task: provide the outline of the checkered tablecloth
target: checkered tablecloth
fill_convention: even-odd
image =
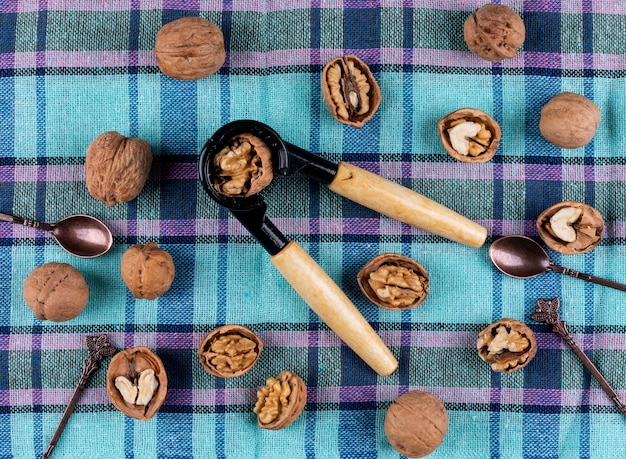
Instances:
[[[0,459],[41,457],[75,387],[87,355],[85,336],[106,333],[118,349],[147,345],[162,358],[169,380],[167,397],[157,416],[145,423],[125,416],[111,405],[104,386],[108,361],[92,376],[53,454],[59,458],[398,458],[382,430],[387,407],[401,394],[417,388],[441,398],[450,416],[447,436],[432,458],[617,458],[626,455],[626,420],[558,335],[529,319],[538,299],[561,297],[561,313],[575,339],[621,396],[626,398],[626,293],[552,273],[526,281],[505,277],[493,268],[487,255],[490,242],[507,233],[536,237],[535,218],[547,207],[566,198],[586,202],[602,213],[606,224],[601,246],[584,255],[566,256],[549,252],[555,263],[626,283],[626,180],[623,151],[626,140],[626,2],[622,0],[502,1],[522,16],[527,30],[525,45],[514,58],[492,64],[470,53],[463,40],[463,22],[485,0],[279,1],[237,0],[2,0],[0,8],[0,211],[49,223],[75,213],[87,213],[104,220],[114,233],[114,248],[101,258],[81,259],[67,255],[47,232],[0,222]],[[389,377],[377,376],[319,320],[274,268],[267,253],[231,215],[208,197],[198,180],[197,155],[218,127],[237,119],[254,119],[270,125],[287,141],[330,160],[355,164],[418,191],[487,227],[488,243],[476,250],[386,218],[331,193],[324,185],[300,176],[278,177],[264,193],[269,217],[288,238],[299,242],[351,299],[399,360],[399,369]],[[147,185],[136,200],[109,208],[89,195],[84,181],[86,148],[97,135],[112,130],[148,141],[155,157]],[[219,72],[199,81],[178,81],[160,74],[152,49],[160,26],[184,15],[208,18],[224,32],[228,58]],[[380,86],[383,100],[375,117],[359,130],[338,123],[325,107],[320,87],[321,71],[327,60],[354,53],[370,66]],[[356,282],[357,271],[371,258],[385,252],[404,254],[421,263],[431,275],[430,295],[420,307],[405,312],[382,310],[365,299]],[[61,323],[37,320],[22,298],[22,285],[33,267],[52,261],[69,263],[82,272],[91,290],[88,306],[78,318]],[[436,133],[437,120],[462,106],[485,110],[499,122],[504,136],[493,160],[483,164],[459,163],[446,154]],[[594,140],[582,149],[564,150],[547,143],[538,130],[540,108],[561,90],[583,94],[598,104],[603,118]],[[256,367],[242,377],[220,380],[202,369],[196,352],[203,335],[222,324],[245,324],[259,335],[266,346]],[[477,332],[503,316],[525,321],[537,335],[539,351],[528,367],[511,374],[494,373],[476,352]],[[177,273],[171,289],[157,300],[135,300],[121,279],[120,258],[129,245],[154,241],[173,256]],[[258,388],[285,368],[301,376],[309,388],[303,414],[287,429],[272,432],[258,428],[252,409]]]

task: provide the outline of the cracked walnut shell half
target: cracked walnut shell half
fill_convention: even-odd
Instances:
[[[421,304],[429,293],[429,277],[424,267],[410,258],[398,254],[388,253],[379,255],[368,262],[360,271],[357,276],[357,281],[362,291],[369,300],[382,308],[394,310],[400,310],[413,308]]]
[[[551,206],[540,214],[536,222],[536,226],[540,237],[548,247],[563,254],[575,254],[584,253],[592,250],[599,245],[604,229],[604,220],[600,213],[592,207],[584,203],[576,201],[564,201]]]
[[[527,365],[537,353],[537,345],[534,333],[528,326],[521,322],[513,319],[503,318],[482,330],[478,335],[477,344],[478,353],[481,359],[491,364],[492,371],[510,373],[520,369]]]
[[[303,410],[306,403],[307,393],[307,389],[305,384],[299,376],[289,371],[285,370],[280,373],[276,378],[271,377],[267,379],[266,385],[256,392],[258,399],[253,410],[258,416],[258,426],[270,430],[278,430],[286,427],[296,420]]]
[[[498,4],[486,4],[475,11],[464,23],[464,39],[470,51],[486,60],[495,62],[514,57],[524,41],[526,32],[523,20],[517,13],[507,6]]]
[[[225,378],[240,376],[249,371],[257,362],[263,347],[262,342],[254,332],[242,325],[224,325],[208,333],[202,341],[199,347],[199,354],[200,362],[204,369],[215,376]]]
[[[231,139],[229,144],[223,147],[213,158],[214,171],[213,176],[214,188],[223,195],[233,197],[246,197],[256,194],[270,184],[273,178],[273,167],[271,150],[263,140],[249,133],[243,133]]]
[[[406,393],[397,398],[388,409],[384,421],[384,430],[387,438],[392,446],[403,455],[410,458],[419,458],[431,454],[443,442],[448,426],[448,418],[447,411],[442,401],[432,394],[423,391],[415,390]]]
[[[330,60],[324,68],[322,74],[322,92],[324,100],[330,112],[337,121],[360,129],[365,122],[372,118],[380,105],[381,97],[380,89],[372,73],[367,65],[356,56],[352,55],[348,55]]]
[[[106,378],[106,385],[107,393],[113,405],[120,411],[130,417],[147,422],[155,415],[162,405],[166,397],[168,381],[164,366],[161,360],[153,351],[146,347],[140,346],[138,347],[130,348],[116,354],[110,362]]]
[[[440,139],[447,152],[454,158],[462,162],[475,163],[482,163],[492,159],[499,145],[501,137],[501,128],[494,118],[481,110],[470,108],[463,108],[450,113],[439,120],[437,127]]]

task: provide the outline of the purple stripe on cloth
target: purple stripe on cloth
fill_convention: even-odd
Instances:
[[[156,60],[152,50],[124,51],[59,51],[51,50],[43,52],[0,53],[0,69],[22,69],[47,67],[66,68],[112,68],[133,66],[156,67]],[[229,53],[230,58],[224,66],[234,68],[265,69],[275,67],[322,65],[341,54],[355,53],[368,64],[401,65],[405,63],[404,48],[383,48],[376,52],[357,50],[326,48],[313,53],[309,49],[287,50],[277,50],[266,52],[243,51]],[[591,55],[524,52],[502,64],[506,68],[520,68],[529,67],[576,70],[589,68],[592,60],[595,69],[619,71],[626,69],[626,63],[622,55],[608,54],[595,54]],[[475,68],[490,68],[490,63],[466,51],[444,50],[417,48],[412,50],[412,66],[427,66]]]

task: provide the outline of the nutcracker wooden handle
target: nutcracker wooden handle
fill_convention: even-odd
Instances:
[[[481,247],[485,241],[488,232],[485,228],[450,209],[403,186],[385,179],[380,176],[348,163],[340,162],[335,176],[328,188],[346,198],[365,206],[382,214],[454,241],[473,247]]]
[[[360,357],[377,373],[382,376],[387,376],[396,370],[398,363],[396,359],[371,326],[345,294],[315,261],[295,241],[290,241],[281,251],[271,257],[272,263],[317,315]]]

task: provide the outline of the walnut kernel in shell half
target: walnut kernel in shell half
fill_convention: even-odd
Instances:
[[[202,341],[199,347],[199,354],[200,362],[204,369],[215,376],[225,378],[240,376],[249,371],[257,362],[263,347],[262,341],[252,330],[240,325],[224,325],[208,333]]]
[[[589,143],[595,135],[601,119],[600,109],[589,99],[579,94],[568,92],[564,92],[556,95],[548,101],[541,111],[539,125],[539,130],[547,141],[558,147],[572,149],[581,147]]]
[[[431,454],[443,442],[448,426],[448,416],[444,404],[435,396],[426,392],[415,390],[406,393],[396,399],[390,406],[387,411],[384,422],[384,431],[390,443],[398,452],[407,457],[418,458]]]
[[[120,411],[126,415],[139,420],[148,421],[155,415],[162,405],[166,397],[168,381],[164,365],[159,357],[149,348],[141,346],[127,349],[116,354],[110,362],[106,378],[106,385],[107,393],[113,405]]]
[[[498,61],[514,57],[524,41],[526,32],[524,23],[521,17],[508,6],[497,4],[486,4],[475,11],[464,23],[464,39],[471,52],[489,61]]]
[[[214,156],[213,161],[214,171],[213,176],[214,188],[221,194],[232,197],[246,197],[256,194],[270,184],[273,178],[273,167],[271,150],[263,140],[249,133],[244,133],[235,137]]]
[[[539,235],[546,245],[552,249],[563,254],[575,254],[584,253],[592,250],[599,245],[604,229],[604,221],[602,215],[595,209],[587,204],[576,201],[565,201],[556,204],[543,211],[537,219],[536,224]]]
[[[258,399],[253,410],[258,416],[258,426],[270,430],[278,430],[286,427],[296,420],[303,410],[306,403],[307,393],[307,389],[305,384],[299,376],[289,371],[285,370],[280,373],[276,378],[271,377],[267,379],[266,385],[256,392]]]
[[[158,247],[156,243],[150,242],[145,245],[139,244],[134,245],[128,248],[122,256],[121,265],[121,274],[123,280],[135,298],[146,299],[152,300],[164,294],[169,290],[175,276],[175,269],[172,257],[168,252]]]
[[[535,336],[531,329],[523,323],[514,319],[504,318],[481,330],[478,335],[477,344],[478,353],[481,359],[491,364],[492,371],[510,373],[520,369],[527,365],[537,353],[537,345]]]
[[[413,308],[421,304],[426,298],[429,292],[429,279],[428,274],[424,267],[410,258],[398,254],[388,253],[379,255],[364,265],[357,275],[357,281],[364,295],[375,304],[385,309],[400,310]]]
[[[183,17],[164,25],[157,34],[154,51],[159,69],[166,75],[172,78],[182,80],[195,80],[203,78],[215,73],[223,66],[226,56],[223,34],[218,26],[203,18],[197,17]]]
[[[372,73],[367,65],[353,54],[333,59],[327,63],[322,72],[322,94],[325,102],[334,118],[340,122],[360,129],[365,122],[372,118],[380,105],[381,97],[380,89]]]
[[[462,108],[446,115],[439,120],[437,127],[440,139],[447,152],[454,158],[462,162],[475,163],[482,163],[492,159],[499,145],[501,137],[501,129],[496,120],[486,113],[480,110],[471,108]]]
[[[144,140],[136,138],[128,138],[114,131],[108,131],[99,136],[88,146],[85,163],[86,171],[86,183],[89,193],[95,198],[105,203],[110,207],[120,202],[127,202],[137,197],[144,187],[149,175],[153,159],[150,147]]]
[[[23,296],[26,303],[38,319],[59,322],[70,320],[78,316],[87,305],[89,297],[89,288],[81,272],[66,263],[49,262],[33,269],[26,279],[23,285]]]

